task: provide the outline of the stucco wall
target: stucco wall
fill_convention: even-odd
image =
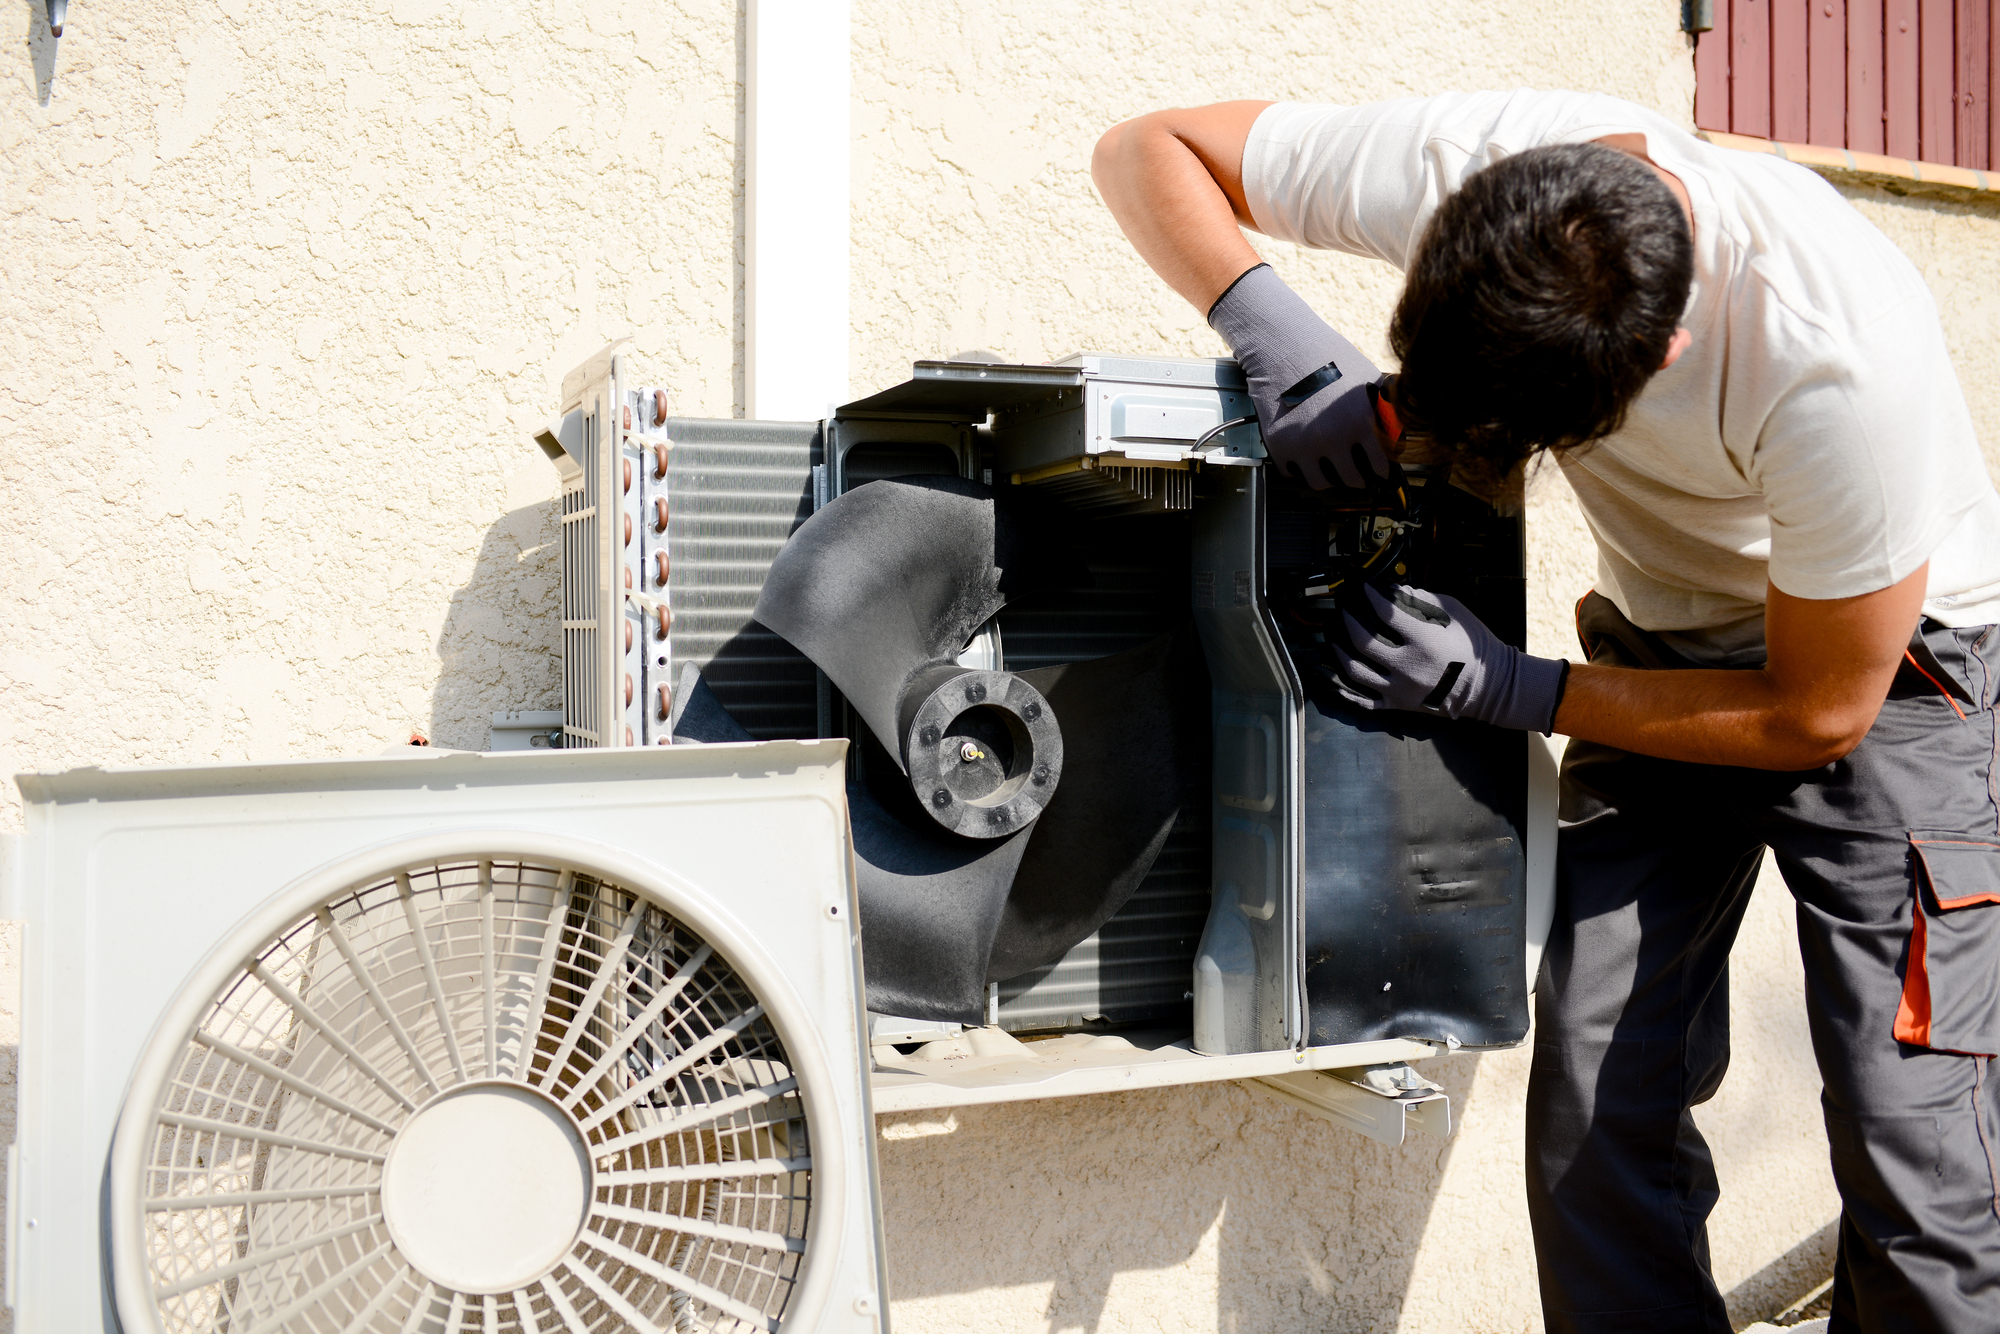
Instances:
[[[359,5],[77,4],[58,48],[28,0],[0,13],[0,266],[0,462],[7,484],[0,772],[93,763],[312,756],[370,751],[420,731],[440,745],[480,747],[494,709],[556,704],[552,474],[523,431],[552,411],[561,373],[612,334],[629,332],[688,414],[740,411],[742,12],[723,0],[377,0]],[[1688,119],[1693,79],[1673,0],[1638,3],[930,3],[854,0],[852,381],[856,394],[902,379],[912,357],[982,345],[1028,361],[1082,349],[1211,354],[1220,344],[1127,250],[1088,184],[1089,146],[1114,121],[1157,106],[1247,96],[1359,100],[1433,90],[1526,84],[1605,89]],[[1519,1176],[1525,1052],[1434,1061],[1461,1121],[1452,1139],[1388,1150],[1227,1085],[889,1120],[880,1145],[899,1330],[1513,1330],[1539,1324]],[[1822,1262],[1832,1214],[1786,902],[1761,893],[1736,959],[1737,1074],[1700,1117],[1715,1132],[1727,1196],[1713,1227],[1718,1276],[1746,1317],[1775,1308]],[[1985,440],[2000,444],[2000,214],[1854,189],[1855,202],[1916,256],[1936,288]],[[1589,545],[1562,481],[1549,476],[1531,500],[1534,648],[1566,651],[1568,607],[1589,581]],[[1396,277],[1380,265],[1271,247],[1272,259],[1334,321],[1379,352]],[[0,996],[16,977],[10,935],[0,950]],[[18,798],[5,787],[0,829],[19,828]]]

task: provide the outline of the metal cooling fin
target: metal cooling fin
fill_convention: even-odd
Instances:
[[[1061,958],[1123,906],[1150,870],[1179,815],[1184,767],[1197,757],[1189,719],[1206,724],[1206,672],[1192,630],[1185,630],[1111,657],[1023,672],[1064,722],[1066,778],[1033,827],[1003,915],[986,979],[1002,981]]]

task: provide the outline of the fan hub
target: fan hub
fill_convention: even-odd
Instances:
[[[573,1117],[543,1092],[512,1081],[483,1081],[456,1086],[423,1105],[396,1134],[383,1170],[381,1200],[388,1231],[405,1258],[426,1277],[446,1288],[475,1295],[519,1290],[549,1272],[576,1244],[592,1199],[592,1162]]]
[[[999,838],[1018,831],[1037,817],[1053,793],[1062,771],[1062,734],[1044,697],[1024,680],[1009,672],[945,668],[915,678],[905,697],[919,703],[907,724],[905,750],[911,784],[933,820],[952,832],[976,838]]]

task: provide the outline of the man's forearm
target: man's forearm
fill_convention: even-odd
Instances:
[[[1758,670],[1642,670],[1583,664],[1573,666],[1552,726],[1556,732],[1666,759],[1785,771],[1815,768],[1837,760],[1858,745],[1876,719],[1919,617],[1927,585],[1927,563],[1894,585],[1868,594],[1833,600],[1804,600],[1768,586],[1765,619],[1769,664]]]
[[[1563,698],[1554,718],[1554,731],[1649,756],[1700,763],[1788,771],[1817,768],[1847,754],[1865,733],[1881,704],[1839,709],[1800,707],[1766,670],[1645,670],[1576,663],[1571,669]]]
[[[1261,261],[1240,232],[1239,222],[1248,220],[1239,179],[1243,136],[1267,102],[1156,112],[1116,126],[1101,138],[1092,161],[1093,180],[1117,222],[1140,255],[1171,287],[1204,314],[1233,280]]]

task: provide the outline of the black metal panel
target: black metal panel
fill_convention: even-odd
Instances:
[[[1412,713],[1358,710],[1338,695],[1317,665],[1322,649],[1299,619],[1280,616],[1287,644],[1305,682],[1302,943],[1310,1045],[1405,1036],[1477,1047],[1517,1044],[1529,1026],[1524,975],[1527,736],[1518,732]],[[1526,625],[1520,524],[1434,477],[1425,488],[1424,524],[1405,554],[1403,582],[1460,599],[1501,637],[1521,646]],[[1323,526],[1309,498],[1274,498],[1271,516],[1273,583],[1283,583],[1279,561],[1310,561]]]
[[[1122,909],[1060,961],[999,983],[1001,1027],[1017,1031],[1077,1028],[1093,1024],[1179,1026],[1191,1023],[1189,988],[1196,949],[1209,909],[1209,806],[1205,759],[1195,764],[1178,819],[1151,871]],[[1104,657],[1137,647],[1187,622],[1191,524],[1186,514],[1160,514],[1074,522],[1063,536],[1077,555],[1076,576],[1067,585],[1004,609],[998,618],[1007,670],[1019,671]]]
[[[845,490],[850,491],[874,481],[907,476],[959,476],[958,460],[950,448],[940,443],[891,441],[862,443],[851,449],[844,460]]]

